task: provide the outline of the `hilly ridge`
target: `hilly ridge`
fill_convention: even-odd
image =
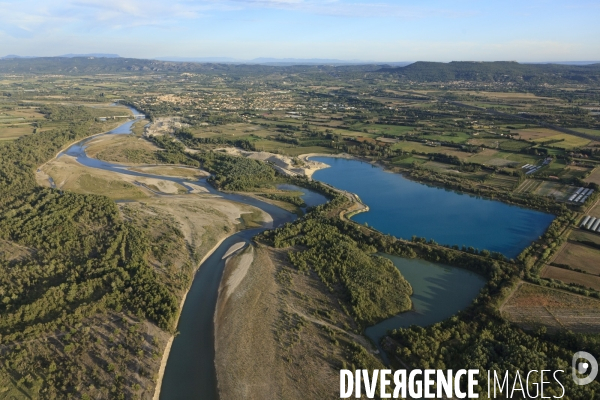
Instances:
[[[78,75],[90,74],[141,73],[228,73],[255,73],[325,71],[340,73],[365,72],[380,74],[397,75],[401,80],[415,82],[454,82],[458,81],[483,82],[521,83],[538,85],[543,84],[590,84],[595,85],[600,83],[600,63],[584,65],[546,64],[523,64],[511,61],[487,62],[416,62],[406,66],[394,67],[385,64],[333,65],[284,65],[232,64],[197,62],[181,62],[126,58],[60,57],[41,57],[39,58],[22,58],[0,59],[0,73],[51,74]]]
[[[538,84],[549,83],[600,83],[600,64],[580,65],[548,64],[523,64],[512,61],[500,61],[498,62],[452,62],[448,63],[428,62],[416,62],[405,67],[393,68],[381,68],[379,72],[397,74],[405,80],[427,82],[474,81],[479,82],[514,82]]]

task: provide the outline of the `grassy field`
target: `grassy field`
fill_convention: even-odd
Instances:
[[[478,163],[483,165],[504,166],[515,166],[519,164],[519,162],[507,159],[509,153],[491,149],[486,149],[469,157],[467,161],[474,163]]]
[[[517,162],[523,164],[537,164],[537,163],[540,159],[540,157],[538,157],[526,154],[520,153],[512,153],[500,152],[501,158],[504,158],[508,160]]]
[[[554,197],[558,201],[563,201],[567,200],[573,190],[572,186],[562,184],[548,181],[543,181],[537,188],[534,193],[535,194],[541,196],[550,196]]]
[[[561,250],[554,260],[555,263],[568,265],[573,268],[583,270],[590,274],[596,275],[600,275],[600,250],[580,244],[572,243],[567,243]]]
[[[600,140],[600,130],[584,128],[570,128],[576,131],[593,135],[598,135]]]
[[[456,149],[442,146],[432,147],[433,146],[428,146],[422,143],[409,141],[403,141],[393,145],[392,148],[397,149],[401,149],[406,152],[415,151],[421,153],[425,153],[429,154],[434,153],[443,153],[456,156],[462,159],[466,159],[472,155],[472,153],[465,152],[457,150]]]
[[[566,283],[572,283],[596,290],[600,290],[600,277],[588,274],[581,273],[548,265],[545,266],[540,275],[544,278],[554,279],[562,281]]]
[[[423,139],[434,141],[442,141],[456,143],[466,143],[471,136],[463,132],[454,132],[449,134],[426,134],[422,135]]]
[[[523,181],[515,191],[515,193],[522,193],[522,194],[535,192],[540,186],[543,182],[544,181],[533,179],[525,179],[527,180]]]
[[[567,178],[565,179],[574,178],[582,178],[591,170],[588,168],[576,166],[567,166],[563,171],[560,176],[562,178]]]
[[[241,137],[253,135],[260,137],[266,137],[275,134],[276,132],[272,130],[266,129],[263,126],[249,123],[229,123],[231,124],[220,125],[217,127],[210,126],[193,128],[192,133],[197,137],[204,137],[202,138],[223,136],[230,137]]]
[[[355,130],[364,131],[365,128],[370,134],[381,135],[385,134],[394,136],[403,135],[411,132],[415,130],[415,127],[407,126],[388,125],[382,124],[365,124],[360,123],[356,124],[350,125],[350,129]]]
[[[427,162],[428,161],[426,157],[416,155],[414,156],[406,156],[396,157],[396,158],[392,160],[392,164],[399,167],[404,168],[408,168],[414,163],[422,164]]]
[[[592,172],[585,180],[587,182],[591,182],[600,185],[600,167],[596,167]]]
[[[500,142],[499,146],[501,150],[516,151],[521,151],[522,149],[530,146],[530,144],[526,142],[514,140],[506,140],[501,142]]]
[[[582,229],[574,229],[569,236],[569,240],[578,241],[583,242],[581,241],[586,241],[594,243],[600,246],[600,235],[596,233],[592,233],[589,231]]]
[[[567,166],[564,160],[555,160],[547,166],[541,171],[553,176],[558,176],[562,174]]]
[[[556,131],[546,128],[532,128],[530,129],[525,129],[513,130],[512,133],[517,133],[520,138],[525,140],[532,141],[543,139],[547,140],[548,137],[556,135],[557,133]]]
[[[14,140],[22,136],[28,135],[33,133],[33,128],[30,124],[24,125],[4,125],[0,124],[0,141],[9,141]]]
[[[485,183],[500,189],[508,190],[512,191],[515,187],[517,185],[518,179],[514,177],[502,175],[495,175],[491,178],[486,180]]]
[[[263,151],[294,156],[311,153],[319,153],[332,154],[337,153],[335,149],[329,147],[317,146],[313,146],[301,147],[299,146],[272,140],[260,140],[253,143],[258,151]]]
[[[423,164],[424,168],[430,169],[437,172],[448,172],[452,171],[453,173],[457,173],[456,168],[457,166],[451,164],[447,164],[433,161],[428,161]]]
[[[575,332],[590,333],[600,333],[600,301],[586,297],[558,290],[546,288],[526,283],[522,283],[515,291],[501,309],[502,313],[512,322],[526,329],[533,329],[539,326],[545,326],[553,331],[567,329]]]
[[[590,143],[590,140],[566,134],[561,133],[533,140],[533,141],[537,143],[541,143],[552,140],[562,140],[562,141],[550,144],[552,146],[557,147],[565,149],[571,149],[575,148],[584,147]]]
[[[129,135],[106,135],[93,140],[86,149],[86,153],[91,157],[95,157],[106,161],[129,164],[157,163],[154,156],[154,152],[160,149],[147,140]]]
[[[31,107],[24,108],[14,107],[13,109],[0,111],[0,141],[9,141],[17,139],[19,137],[33,133],[34,128],[33,123],[44,120],[43,114],[39,113],[37,108]]]

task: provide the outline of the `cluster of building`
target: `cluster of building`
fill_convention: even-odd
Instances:
[[[540,169],[543,166],[537,166],[529,164],[526,164],[520,168],[524,169],[526,171],[525,174],[528,175],[533,173]]]
[[[593,189],[586,189],[582,187],[580,187],[569,197],[568,201],[571,202],[584,204],[587,199],[594,191]]]
[[[593,217],[589,216],[585,216],[580,226],[582,228],[584,228],[591,231],[600,233],[600,218]]]
[[[551,163],[553,159],[552,157],[548,157],[543,161],[542,165],[537,166],[535,165],[530,164],[526,164],[520,168],[527,170],[526,171],[525,174],[528,175],[534,173],[543,167]]]

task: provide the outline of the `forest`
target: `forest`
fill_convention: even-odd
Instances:
[[[150,320],[166,331],[173,331],[178,311],[178,301],[147,262],[150,246],[149,238],[141,230],[122,220],[117,205],[105,196],[84,195],[37,187],[33,173],[37,166],[47,161],[67,144],[100,131],[104,128],[83,108],[66,109],[60,105],[45,109],[49,118],[66,118],[71,122],[69,129],[49,131],[24,137],[0,147],[0,161],[4,167],[0,171],[0,244],[7,243],[25,250],[26,256],[15,259],[0,257],[0,348],[5,360],[0,365],[0,380],[4,381],[5,373],[15,381],[23,382],[37,389],[45,398],[65,398],[78,391],[77,386],[87,378],[76,372],[72,358],[55,356],[46,346],[32,357],[26,357],[27,350],[12,351],[15,344],[46,336],[63,335],[71,328],[98,316],[123,311],[142,320]],[[117,381],[118,385],[105,389],[117,398],[132,390]],[[140,348],[132,342],[132,347],[119,357],[129,361]],[[78,337],[85,332],[76,329],[67,336]],[[131,367],[124,363],[118,370],[121,374]],[[78,348],[76,339],[66,351]],[[107,381],[98,377],[96,385]],[[105,368],[111,367],[107,359]],[[80,349],[87,349],[85,342]],[[97,351],[105,351],[101,345]]]
[[[425,260],[467,269],[485,277],[487,282],[471,306],[444,322],[425,328],[398,329],[383,344],[395,367],[472,368],[501,370],[564,369],[574,351],[600,352],[597,335],[522,329],[508,322],[497,309],[519,283],[526,282],[587,296],[584,301],[600,298],[600,292],[577,284],[539,277],[541,268],[550,265],[563,244],[574,241],[565,234],[576,227],[580,216],[598,198],[597,192],[583,205],[565,200],[578,186],[597,190],[600,153],[596,139],[600,126],[597,111],[598,66],[531,65],[512,63],[417,63],[397,69],[381,65],[281,67],[183,63],[124,59],[41,59],[0,61],[0,72],[25,74],[24,82],[10,77],[1,93],[5,111],[37,114],[38,122],[24,121],[26,135],[0,143],[0,250],[8,249],[0,259],[0,383],[11,382],[40,392],[44,398],[86,397],[91,392],[102,398],[135,398],[140,385],[126,373],[152,380],[146,360],[159,358],[163,344],[146,330],[150,325],[166,336],[175,332],[178,306],[174,294],[191,282],[193,266],[189,262],[175,284],[151,267],[149,259],[159,258],[174,247],[186,247],[176,226],[168,227],[170,238],[152,237],[119,213],[124,209],[105,197],[41,188],[36,183],[34,171],[71,143],[104,130],[113,123],[99,121],[103,113],[92,106],[62,105],[55,97],[77,104],[116,101],[139,107],[152,123],[171,118],[175,128],[162,136],[144,136],[142,124],[135,140],[150,140],[159,150],[139,150],[139,163],[188,165],[209,171],[208,182],[219,190],[248,192],[303,207],[301,197],[272,190],[279,183],[289,183],[324,193],[331,202],[309,211],[295,222],[259,235],[256,243],[283,251],[296,273],[313,277],[325,286],[359,330],[411,308],[411,285],[381,253]],[[513,260],[484,249],[440,245],[426,238],[399,240],[348,220],[349,199],[330,187],[304,177],[283,177],[268,163],[227,154],[217,149],[227,146],[286,155],[300,164],[305,153],[346,153],[424,183],[555,214],[556,218],[546,232]],[[353,368],[382,366],[364,348],[354,343],[346,349]],[[571,398],[593,398],[600,389],[595,383],[586,387],[567,386]],[[73,355],[95,357],[95,368],[81,369]],[[581,134],[572,136],[544,124],[559,124]],[[35,72],[53,73],[60,70],[62,76],[35,78]],[[525,164],[541,166],[536,174],[526,174]],[[582,243],[596,252],[598,244],[587,239]],[[560,393],[553,386],[549,395]]]
[[[471,306],[446,321],[424,328],[415,326],[408,329],[400,329],[391,333],[391,339],[384,342],[384,347],[389,354],[406,363],[424,368],[458,370],[467,365],[471,368],[480,369],[479,393],[487,393],[487,370],[495,370],[503,374],[508,369],[512,380],[516,373],[536,369],[561,369],[570,375],[570,359],[573,353],[582,349],[597,354],[600,344],[596,336],[570,333],[550,334],[543,328],[534,332],[526,331],[506,321],[499,315],[497,307],[518,281],[521,268],[520,262],[505,259],[487,251],[465,251],[444,247],[415,237],[412,241],[404,241],[335,217],[335,209],[344,204],[341,199],[319,207],[302,219],[277,229],[263,233],[258,239],[280,248],[290,248],[290,261],[300,271],[314,270],[323,282],[337,292],[336,285],[342,286],[352,315],[363,327],[385,317],[385,311],[396,312],[382,297],[398,296],[399,288],[394,289],[394,294],[386,291],[385,287],[405,287],[400,292],[410,294],[410,286],[405,284],[392,273],[386,278],[379,269],[378,277],[370,276],[368,271],[377,271],[370,266],[379,262],[378,252],[413,258],[418,258],[471,270],[486,277],[488,281]],[[597,382],[587,386],[578,386],[568,379],[561,379],[571,399],[592,398],[600,388]],[[354,259],[370,267],[358,274],[353,273]],[[563,390],[554,382],[545,393],[559,396]],[[355,368],[370,367],[366,359],[355,364]],[[375,291],[371,286],[374,282],[380,285]],[[401,302],[402,298],[395,298],[394,303]],[[360,283],[358,289],[352,282]],[[368,299],[368,290],[373,291]],[[380,303],[373,303],[378,298]]]

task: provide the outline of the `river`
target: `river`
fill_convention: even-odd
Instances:
[[[160,399],[183,399],[198,398],[214,400],[218,399],[214,347],[214,315],[220,282],[225,264],[222,257],[232,244],[242,241],[248,242],[255,235],[271,227],[270,225],[260,228],[241,231],[224,240],[213,253],[202,264],[195,276],[182,310],[177,328],[178,333],[172,345],[162,382]],[[102,161],[88,156],[84,150],[89,142],[101,136],[97,135],[75,143],[61,153],[57,157],[65,155],[75,157],[80,164],[90,167],[134,176],[155,178],[176,182],[189,189],[188,183],[204,187],[209,193],[221,196],[226,199],[254,206],[268,213],[273,219],[272,226],[276,227],[284,223],[293,221],[297,216],[273,205],[245,195],[219,192],[206,182],[206,178],[196,181],[182,178],[168,177],[128,170],[129,166]],[[308,207],[324,203],[327,199],[318,193],[292,185],[280,185],[283,190],[302,191],[302,197]],[[130,134],[132,126],[137,120],[131,120],[103,135],[113,135]],[[137,118],[141,118],[136,110],[132,110]]]
[[[314,157],[332,167],[316,172],[314,178],[359,195],[372,210],[353,218],[359,223],[367,222],[381,231],[403,237],[418,236],[432,237],[439,241],[465,244],[502,252],[513,257],[516,251],[542,232],[553,218],[546,214],[433,188],[413,182],[358,161],[337,159],[329,157]],[[195,277],[183,307],[178,326],[178,334],[173,342],[163,379],[160,397],[164,399],[187,399],[191,398],[218,399],[214,346],[214,314],[219,286],[225,263],[222,257],[232,244],[242,241],[248,242],[256,234],[269,227],[240,231],[226,239],[200,267]],[[413,287],[413,311],[395,316],[367,329],[366,334],[377,343],[387,330],[417,324],[423,326],[443,320],[469,305],[485,282],[482,278],[470,272],[456,268],[443,266],[420,260],[409,260],[388,255]],[[270,204],[245,195],[218,192],[203,179],[194,182],[187,179],[155,175],[129,170],[127,166],[87,157],[85,147],[94,138],[87,138],[71,146],[59,155],[67,154],[76,158],[79,163],[86,166],[125,174],[173,181],[191,189],[186,183],[192,183],[226,199],[258,207],[271,215],[275,227],[295,219],[295,215]],[[280,189],[300,191],[307,207],[322,204],[327,199],[318,193],[291,185],[279,185]],[[127,122],[105,135],[130,133],[134,120]],[[462,219],[471,221],[465,226],[482,228],[477,235],[465,235]],[[509,212],[500,218],[493,218],[493,213]],[[517,239],[509,239],[510,234],[517,234]],[[501,245],[495,246],[496,238],[500,238]],[[142,117],[134,109],[135,118]],[[488,239],[481,237],[491,235]]]

